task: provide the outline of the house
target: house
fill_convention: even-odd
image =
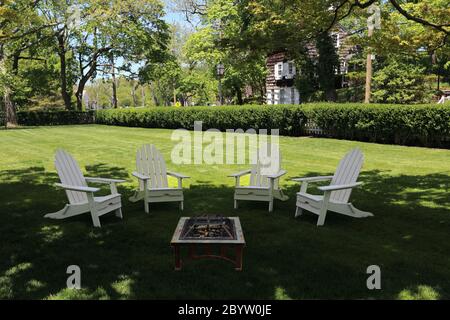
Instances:
[[[301,97],[299,92],[295,85],[295,80],[297,73],[302,71],[296,69],[294,61],[290,59],[286,51],[280,51],[272,53],[268,56],[266,64],[268,71],[268,75],[266,79],[266,92],[267,104],[271,105],[284,104],[297,104],[301,103]],[[348,85],[346,78],[349,68],[349,62],[353,55],[357,52],[357,48],[348,41],[349,33],[342,26],[337,25],[335,29],[330,33],[333,40],[339,57],[340,65],[338,70],[336,70],[336,74],[339,75],[337,87],[341,88]],[[314,60],[318,58],[318,52],[314,45],[307,45],[308,55]]]
[[[278,52],[270,55],[267,60],[268,75],[266,79],[266,86],[267,104],[271,105],[284,104],[300,104],[300,95],[298,90],[294,84],[295,77],[297,73],[294,62],[289,59],[286,52]]]

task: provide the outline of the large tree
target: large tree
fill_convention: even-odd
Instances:
[[[18,55],[18,49],[24,50],[32,45],[30,44],[24,44],[26,38],[37,34],[48,26],[43,25],[35,10],[38,1],[22,0],[10,1],[12,0],[2,0],[0,8],[0,91],[3,97],[3,101],[6,117],[6,125],[17,125],[16,107],[13,97],[14,93],[15,77],[15,65],[13,57],[17,57],[15,61],[20,57],[20,50]]]

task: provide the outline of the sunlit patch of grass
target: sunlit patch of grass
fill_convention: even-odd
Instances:
[[[28,292],[32,292],[43,288],[47,285],[39,280],[33,279],[29,281],[28,281],[26,285],[26,291]]]
[[[67,288],[63,289],[57,293],[49,295],[46,299],[51,300],[62,300],[66,299],[75,300],[106,300],[110,298],[105,289],[101,287],[99,287],[94,290],[84,289],[71,289]]]
[[[424,285],[420,285],[413,289],[405,289],[403,290],[399,293],[397,298],[401,300],[436,300],[440,299],[440,295],[436,288],[431,287],[431,286]]]
[[[0,278],[0,299],[10,299],[14,298],[13,287],[12,279],[10,277],[2,276]]]
[[[48,226],[43,226],[40,231],[39,234],[43,236],[43,241],[50,243],[58,240],[62,238],[63,234],[63,232],[60,227],[61,226],[55,225],[52,225]]]
[[[119,280],[112,283],[111,287],[124,299],[129,298],[132,296],[132,292],[131,288],[134,283],[134,281],[127,276],[123,275],[121,275]]]
[[[19,275],[19,273],[23,272],[33,267],[31,263],[21,263],[5,271],[5,273],[1,276],[0,277],[0,299],[10,299],[14,297],[14,278]]]
[[[292,300],[292,298],[287,294],[285,289],[281,287],[276,287],[275,290],[274,299],[277,300]]]
[[[11,277],[16,275],[21,272],[25,271],[33,267],[31,263],[21,263],[9,269],[5,272],[4,276]]]

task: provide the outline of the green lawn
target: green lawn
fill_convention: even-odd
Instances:
[[[360,299],[379,298],[450,298],[450,198],[449,193],[450,151],[382,145],[339,140],[281,137],[281,149],[287,176],[282,182],[290,201],[275,203],[275,211],[269,215],[266,204],[250,202],[242,203],[238,211],[233,210],[233,180],[226,176],[247,166],[168,165],[171,169],[191,176],[185,191],[185,211],[181,214],[176,203],[151,205],[151,216],[144,213],[142,201],[134,204],[127,201],[137,183],[131,176],[136,150],[142,143],[155,143],[170,163],[171,130],[163,130],[86,125],[35,128],[0,131],[0,298],[30,298],[35,299],[58,298],[101,298],[111,299],[134,298],[166,299],[179,298],[225,298],[291,299],[344,298]],[[208,260],[188,263],[180,273],[173,270],[173,257],[169,242],[180,215],[192,216],[205,214],[240,215],[247,243],[244,253],[244,272],[238,273],[228,262]],[[307,212],[301,219],[294,219],[296,184],[289,182],[288,177],[333,173],[338,161],[347,151],[356,146],[363,150],[366,160],[360,179],[366,184],[352,194],[353,202],[358,208],[375,213],[374,218],[354,219],[330,213],[323,228],[316,227],[316,216]],[[52,185],[58,180],[53,164],[54,151],[61,147],[72,153],[91,176],[126,178],[128,183],[122,185],[124,221],[111,214],[101,217],[102,229],[93,229],[89,214],[59,221],[44,219],[43,214],[60,210],[66,202],[65,193]],[[382,269],[382,291],[369,291],[366,287],[366,268],[374,263]],[[82,272],[82,291],[65,289],[68,265],[80,265]]]

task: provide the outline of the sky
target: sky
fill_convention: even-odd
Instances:
[[[164,18],[165,21],[169,23],[173,23],[182,24],[187,23],[184,18],[182,14],[177,12],[174,12],[173,7],[172,1],[170,0],[164,0],[165,6],[165,10],[166,14]]]
[[[168,23],[173,24],[177,24],[182,26],[186,26],[187,28],[191,28],[192,26],[186,21],[185,17],[182,13],[176,12],[175,12],[173,8],[173,4],[172,0],[164,0],[165,6],[165,10],[166,16],[165,14],[164,20]]]

